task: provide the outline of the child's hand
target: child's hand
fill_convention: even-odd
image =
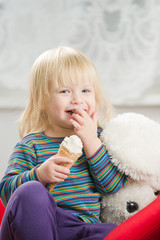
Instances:
[[[89,138],[92,139],[97,137],[97,114],[95,111],[90,117],[89,115],[86,111],[80,108],[78,109],[76,109],[72,116],[72,117],[71,121],[74,127],[74,130],[76,134],[80,137],[82,141],[84,141]]]
[[[75,132],[78,137],[80,137],[83,143],[84,149],[87,156],[88,157],[89,157],[95,153],[101,145],[101,141],[100,140],[97,136],[97,112],[94,112],[90,117],[89,115],[85,110],[81,109],[76,109],[73,115],[72,116],[71,122],[72,122],[74,129]]]
[[[63,164],[73,164],[73,161],[70,159],[65,157],[61,157],[57,155],[55,155],[53,156],[44,162],[41,166],[36,169],[38,177],[41,183],[45,185],[45,184],[50,183],[55,183],[62,182],[67,178],[70,173],[70,170],[67,168],[63,166],[60,165]]]

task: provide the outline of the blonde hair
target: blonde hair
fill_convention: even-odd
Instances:
[[[50,97],[50,90],[58,87],[62,84],[65,84],[69,82],[74,83],[72,84],[82,81],[91,81],[94,87],[95,92],[96,104],[97,111],[100,111],[103,116],[104,120],[109,120],[111,116],[112,112],[112,106],[109,102],[104,96],[99,85],[99,77],[95,68],[92,62],[87,58],[79,51],[72,48],[66,47],[60,47],[58,48],[49,50],[40,55],[34,63],[32,67],[30,75],[29,94],[29,100],[24,112],[20,119],[19,128],[20,134],[20,138],[27,134],[35,132],[39,132],[44,131],[46,127],[50,125],[50,118],[47,113],[47,103]]]

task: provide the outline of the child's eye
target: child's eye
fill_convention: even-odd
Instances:
[[[61,90],[60,93],[69,93],[69,90]]]
[[[89,89],[86,89],[82,90],[82,92],[87,93],[89,92]]]

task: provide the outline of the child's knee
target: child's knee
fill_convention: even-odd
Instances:
[[[36,181],[30,181],[28,182],[27,182],[18,187],[16,191],[15,192],[16,196],[22,198],[20,197],[25,198],[32,198],[33,195],[34,197],[39,195],[41,191],[41,194],[47,190],[45,188],[40,182]]]
[[[48,209],[52,209],[53,212],[55,212],[56,208],[56,204],[52,196],[48,191],[40,182],[36,181],[29,181],[31,182],[27,182],[18,187],[13,194],[7,205],[7,210],[10,211],[11,209],[12,214],[15,215],[17,211],[21,211],[25,210],[25,214],[30,212],[39,212],[43,213],[48,212]]]
[[[16,203],[16,201],[19,205],[21,204],[25,206],[26,203],[28,205],[41,204],[41,201],[44,201],[45,198],[47,198],[48,192],[47,190],[40,182],[36,181],[30,181],[23,184],[16,189],[11,198],[10,201]]]

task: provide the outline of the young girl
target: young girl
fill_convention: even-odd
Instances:
[[[29,102],[20,121],[20,136],[24,138],[16,145],[10,158],[7,170],[0,184],[0,193],[4,204],[7,205],[1,228],[0,239],[5,240],[15,239],[20,240],[41,240],[60,239],[64,240],[81,239],[103,239],[110,231],[116,227],[114,224],[102,224],[99,219],[100,211],[100,201],[102,194],[110,194],[115,192],[125,184],[126,180],[126,176],[118,171],[116,167],[111,163],[109,156],[99,137],[102,130],[101,126],[97,126],[97,112],[100,111],[105,117],[110,118],[111,110],[111,105],[105,99],[99,87],[99,79],[94,66],[81,52],[67,47],[58,47],[60,48],[50,50],[42,54],[34,63],[32,69],[30,79]],[[59,146],[65,136],[69,136],[75,134],[82,140],[84,150],[82,155],[70,170],[59,165],[62,163],[72,163],[71,159],[57,156]],[[48,192],[48,187],[50,183],[58,183],[51,193]]]
[[[102,239],[116,226],[112,224],[100,224],[99,213],[100,215],[100,201],[102,194],[110,194],[115,192],[126,183],[126,177],[117,170],[110,161],[110,157],[106,149],[102,144],[99,136],[102,130],[100,126],[97,126],[97,112],[99,111],[109,118],[111,113],[111,105],[105,100],[98,84],[99,80],[96,70],[92,63],[80,52],[71,48],[63,47],[58,48],[50,50],[42,54],[34,63],[32,69],[30,79],[29,102],[20,121],[20,135],[22,139],[15,147],[13,152],[10,158],[7,170],[1,182],[0,187],[1,196],[3,203],[7,206],[1,229],[1,240],[14,239],[22,240],[59,239],[65,240],[80,239]],[[56,156],[59,146],[65,136],[69,136],[75,134],[82,140],[84,150],[82,155],[70,170],[59,165],[62,163],[72,163],[72,159]],[[47,190],[50,183],[58,183],[56,187],[50,194]]]
[[[7,170],[0,184],[0,193],[4,204],[7,205],[1,226],[0,235],[0,240],[79,240],[100,240],[104,238],[113,240],[120,239],[128,239],[128,233],[130,239],[159,239],[160,233],[159,214],[160,216],[159,203],[159,198],[145,209],[117,227],[113,224],[109,223],[101,223],[99,218],[100,212],[100,199],[103,194],[111,194],[117,191],[126,183],[127,179],[125,175],[119,172],[117,168],[113,165],[106,149],[99,137],[102,129],[97,123],[97,113],[103,115],[105,119],[110,118],[111,114],[111,105],[105,100],[99,86],[99,79],[93,64],[80,52],[71,48],[62,47],[45,52],[34,63],[31,73],[30,82],[29,102],[20,121],[20,135],[22,139],[15,147],[13,152],[10,158]],[[84,150],[83,153],[70,170],[60,165],[62,163],[72,163],[71,159],[58,156],[57,154],[60,144],[65,136],[69,136],[75,134],[82,140]],[[57,183],[56,187],[49,193],[48,188],[50,183]]]

